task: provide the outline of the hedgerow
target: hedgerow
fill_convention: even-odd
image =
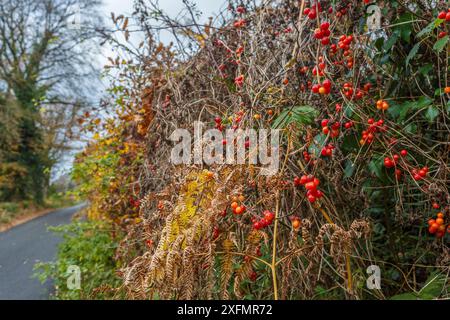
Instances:
[[[213,299],[302,299],[331,298],[335,299],[448,298],[449,253],[448,249],[449,191],[449,57],[447,6],[441,1],[381,1],[375,8],[360,1],[265,1],[257,6],[251,1],[230,1],[227,9],[206,25],[197,24],[195,7],[187,4],[185,13],[193,22],[185,25],[165,14],[152,2],[136,1],[133,28],[141,30],[146,39],[139,48],[127,47],[121,52],[131,59],[111,59],[110,71],[118,75],[111,91],[118,115],[104,124],[105,134],[78,159],[75,171],[85,182],[82,186],[92,200],[91,209],[127,232],[117,251],[117,258],[127,262],[120,271],[123,283],[115,289],[132,299]],[[203,121],[208,127],[220,129],[281,128],[280,169],[275,176],[263,176],[259,165],[174,165],[169,161],[173,143],[168,138],[174,129],[183,128],[193,132],[193,121]],[[381,271],[381,290],[366,287],[367,267],[377,265]],[[176,43],[166,46],[156,41],[160,29],[172,29]],[[129,18],[112,17],[127,39],[129,35]],[[366,13],[380,9],[380,25],[374,29],[367,22],[375,17]]]

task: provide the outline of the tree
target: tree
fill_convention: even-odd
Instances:
[[[68,138],[76,125],[75,116],[79,114],[87,107],[95,85],[95,78],[98,73],[95,67],[95,56],[98,52],[97,37],[102,21],[98,12],[100,1],[94,0],[46,0],[42,1],[26,0],[6,1],[0,0],[0,89],[7,99],[16,101],[20,109],[17,124],[19,133],[18,150],[5,161],[16,163],[27,172],[14,182],[18,185],[16,194],[11,194],[10,197],[25,198],[31,195],[38,202],[42,203],[49,180],[50,170],[57,160],[55,149],[61,150],[67,147]],[[83,18],[79,29],[71,24],[72,20],[77,20],[78,16]]]

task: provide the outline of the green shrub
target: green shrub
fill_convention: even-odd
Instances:
[[[114,260],[114,256],[117,245],[109,230],[110,225],[104,222],[94,221],[76,221],[71,224],[49,228],[49,230],[62,234],[64,239],[59,245],[56,262],[41,263],[35,264],[36,275],[43,283],[48,279],[53,279],[56,291],[55,294],[55,299],[107,299],[113,296],[112,290],[108,290],[115,287],[120,283],[118,277],[115,273],[119,266]],[[70,273],[68,273],[69,266],[79,266],[81,273],[80,289],[69,289],[67,283]]]

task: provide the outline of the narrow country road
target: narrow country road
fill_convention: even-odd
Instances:
[[[53,260],[55,257],[57,246],[61,238],[53,233],[46,230],[50,226],[55,226],[69,223],[73,214],[85,206],[85,204],[81,204],[73,207],[57,210],[46,215],[37,218],[4,232],[0,233],[0,299],[48,299],[52,289],[52,285],[50,281],[42,285],[37,278],[32,278],[33,272],[33,267],[36,262],[45,262]]]

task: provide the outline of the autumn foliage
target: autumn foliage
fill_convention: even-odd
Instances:
[[[367,299],[448,297],[450,196],[449,191],[449,62],[448,23],[438,18],[439,12],[449,10],[442,1],[435,7],[427,1],[393,1],[376,2],[382,14],[379,29],[368,29],[369,9],[363,1],[266,1],[264,6],[253,7],[250,1],[231,1],[223,14],[205,25],[184,26],[161,12],[156,19],[164,26],[174,26],[176,43],[168,47],[155,41],[156,31],[147,19],[155,9],[153,3],[136,2],[135,19],[147,39],[128,61],[111,59],[110,71],[121,75],[110,91],[117,116],[104,122],[94,142],[78,157],[74,173],[80,182],[80,191],[92,201],[89,211],[91,218],[111,221],[114,229],[123,231],[116,257],[122,266],[118,271],[123,281],[122,285],[110,289],[112,296],[122,294],[131,299]],[[184,128],[192,132],[192,123],[199,119],[211,128],[275,128],[282,129],[279,172],[273,176],[261,175],[259,165],[172,165],[169,160],[173,144],[168,138],[175,128]],[[381,269],[381,290],[366,287],[367,268],[375,264]],[[125,34],[129,21],[123,17],[112,17]]]

